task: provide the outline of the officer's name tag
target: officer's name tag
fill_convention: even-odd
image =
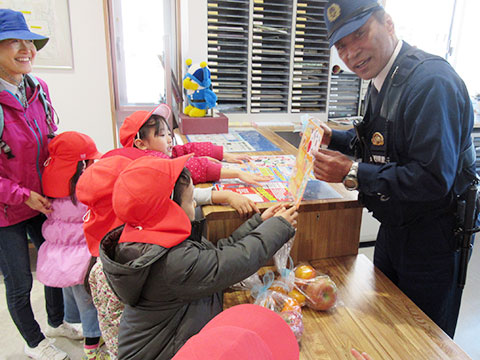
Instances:
[[[373,160],[374,158],[375,163],[379,163],[384,164],[386,163],[386,159],[385,156],[375,155],[373,155]]]

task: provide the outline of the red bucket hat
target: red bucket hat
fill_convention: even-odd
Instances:
[[[172,247],[182,242],[190,235],[191,229],[190,220],[182,208],[171,199],[172,194],[175,184],[187,161],[191,155],[187,155],[173,159],[165,159],[146,156],[133,161],[120,175],[114,187],[113,194],[113,208],[118,218],[125,223],[125,227],[120,238],[119,242],[138,242],[156,244],[168,248]]]
[[[75,173],[77,168],[77,163],[82,160],[99,159],[102,155],[97,149],[93,140],[87,135],[73,131],[69,131],[60,134],[54,137],[48,145],[49,157],[44,163],[45,169],[43,174],[42,181],[44,195],[51,197],[58,198],[69,196],[70,192],[69,181]]]
[[[123,224],[116,216],[113,210],[112,203],[112,195],[114,185],[119,175],[133,160],[123,156],[112,156],[114,157],[103,158],[91,166],[87,168],[80,178],[77,184],[76,193],[78,200],[88,206],[89,210],[84,218],[84,222],[83,227],[87,244],[91,255],[95,257],[99,257],[99,247],[101,239],[111,230]]]
[[[212,319],[199,333],[188,340],[171,360],[242,360],[246,359],[255,360],[292,360],[299,359],[299,347],[294,334],[287,323],[276,313],[266,308],[252,304],[245,304],[232,307],[222,312]]]
[[[140,129],[145,123],[152,115],[160,115],[169,123],[171,115],[171,108],[166,104],[161,104],[150,112],[144,111],[136,111],[126,118],[120,128],[119,133],[120,141],[123,147],[132,147],[136,136]]]
[[[102,159],[114,156],[122,156],[128,158],[132,160],[135,160],[143,156],[149,155],[143,150],[138,149],[136,148],[130,147],[128,148],[119,148],[111,150],[106,153],[102,156]]]

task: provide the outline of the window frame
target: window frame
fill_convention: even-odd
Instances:
[[[106,0],[107,23],[109,42],[110,59],[113,97],[114,105],[114,116],[117,132],[126,117],[136,111],[143,110],[150,111],[152,108],[160,103],[130,104],[127,102],[126,83],[126,69],[125,60],[122,51],[123,31],[120,0]],[[177,31],[176,6],[176,0],[162,0],[164,9],[163,14],[164,34],[166,34],[162,40],[164,43],[163,54],[165,65],[165,74],[169,73],[173,66],[177,61],[176,46],[177,40],[176,35]],[[164,97],[167,104],[172,105],[172,100],[171,81],[170,77],[165,76],[165,86]]]

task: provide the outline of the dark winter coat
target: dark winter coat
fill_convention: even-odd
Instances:
[[[118,243],[122,227],[112,230],[101,242],[100,255],[108,282],[121,301],[126,304],[119,332],[119,359],[165,360],[170,359],[189,338],[199,332],[203,326],[223,309],[223,290],[253,274],[270,259],[280,247],[294,235],[295,229],[282,217],[274,217],[262,223],[260,215],[255,215],[236,230],[229,238],[219,240],[216,246],[204,238],[196,241],[194,231],[190,238],[172,248],[167,248],[157,245],[138,243]]]

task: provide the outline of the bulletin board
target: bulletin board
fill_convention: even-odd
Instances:
[[[73,63],[72,46],[70,25],[69,6],[68,0],[0,0],[0,8],[7,8],[22,12],[29,27],[32,32],[48,37],[49,40],[45,47],[38,52],[33,68],[73,69]]]

